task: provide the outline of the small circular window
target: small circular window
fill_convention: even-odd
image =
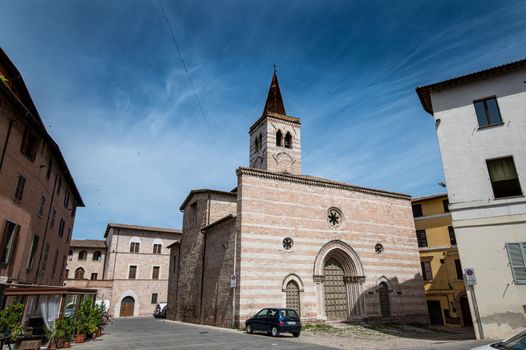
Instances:
[[[376,254],[380,254],[384,252],[384,248],[382,244],[381,243],[377,243],[375,246],[375,250]]]
[[[327,220],[329,227],[333,228],[334,229],[340,229],[343,225],[343,215],[340,209],[333,207],[328,209],[327,214]]]
[[[291,250],[293,248],[294,244],[292,238],[288,237],[283,239],[283,243],[282,244],[284,249],[287,250]]]

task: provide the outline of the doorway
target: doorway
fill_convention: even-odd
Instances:
[[[427,303],[430,320],[430,323],[436,325],[443,325],[444,323],[442,315],[442,311],[440,301],[436,300],[427,300]]]
[[[121,302],[120,315],[118,316],[123,317],[127,317],[132,316],[134,315],[134,311],[135,301],[133,297],[130,296],[126,296]]]

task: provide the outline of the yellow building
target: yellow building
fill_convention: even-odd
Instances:
[[[450,326],[473,326],[463,279],[463,274],[450,212],[447,193],[425,197],[413,198],[412,204],[422,269],[426,299],[431,323]]]

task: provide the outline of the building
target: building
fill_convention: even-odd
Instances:
[[[412,205],[423,276],[426,299],[431,324],[472,327],[472,322],[463,277],[463,273],[457,247],[455,232],[452,226],[452,222],[447,193],[430,196],[422,197],[412,199]]]
[[[73,240],[68,260],[66,286],[74,288],[92,288],[98,290],[98,298],[105,300],[109,304],[110,312],[116,317],[152,315],[157,302],[166,302],[168,295],[168,272],[170,257],[168,247],[180,239],[181,231],[173,229],[109,223],[104,236],[105,240]]]
[[[48,133],[19,72],[2,49],[0,49],[0,215],[0,275],[10,283],[48,285],[61,286],[77,207],[85,206],[59,147]]]
[[[295,308],[305,321],[381,319],[395,321],[428,323],[419,256],[409,195],[366,188],[301,174],[301,123],[299,118],[286,115],[276,74],[274,73],[263,114],[250,128],[250,167],[237,168],[237,186],[232,192],[207,189],[192,190],[179,208],[183,211],[183,239],[172,246],[170,284],[168,300],[168,318],[228,327],[238,325],[264,307],[285,306]]]
[[[418,88],[417,92],[424,110],[434,117],[448,192],[451,214],[461,260],[465,272],[469,301],[477,338],[503,338],[526,324],[526,201],[523,191],[526,181],[526,59]]]

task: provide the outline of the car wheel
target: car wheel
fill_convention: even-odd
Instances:
[[[273,327],[272,327],[271,331],[271,335],[274,337],[278,336],[279,334],[278,330],[275,326]]]
[[[292,333],[293,337],[299,337],[300,333],[301,332],[294,332]]]
[[[252,334],[253,332],[252,326],[249,324],[247,324],[246,327],[246,331],[248,334]]]

